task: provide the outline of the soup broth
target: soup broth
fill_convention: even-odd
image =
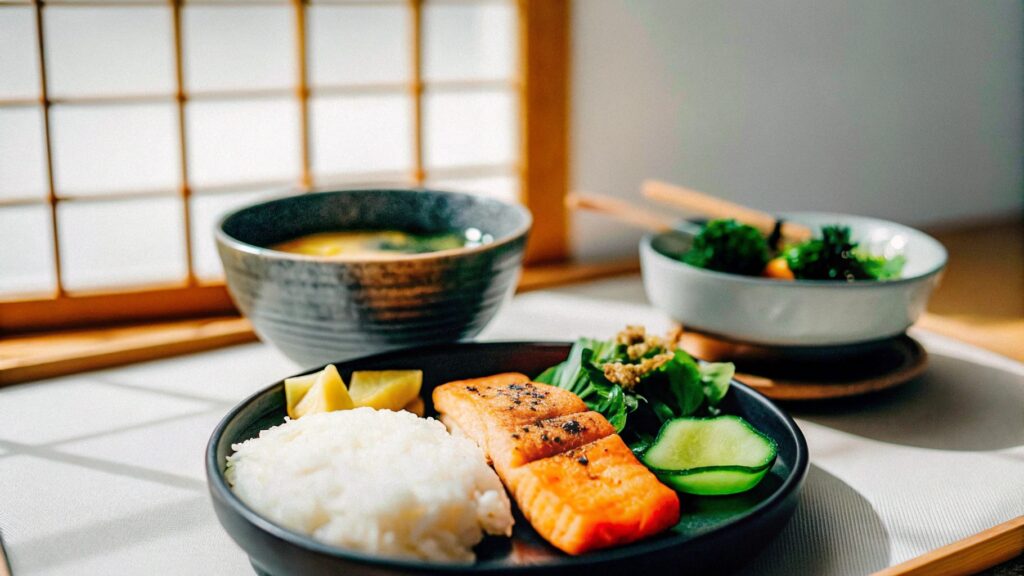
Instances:
[[[414,234],[396,230],[354,231],[320,232],[304,236],[272,246],[271,249],[297,254],[322,257],[345,256],[391,256],[396,257],[409,254],[416,254],[481,245],[494,240],[490,235],[482,234],[478,229],[470,229],[463,232],[448,232],[436,234]]]

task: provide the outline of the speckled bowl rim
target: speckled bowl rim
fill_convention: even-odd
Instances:
[[[429,188],[354,188],[350,189],[307,192],[287,194],[239,207],[224,215],[219,219],[215,228],[215,241],[238,251],[269,259],[341,264],[382,263],[393,263],[411,261],[425,261],[464,256],[489,251],[518,240],[527,234],[532,227],[533,220],[532,215],[525,206],[467,193]],[[405,254],[397,256],[365,255],[361,256],[337,256],[325,257],[296,254],[258,246],[240,240],[228,234],[223,228],[226,221],[243,211],[280,201],[304,196],[309,194],[340,195],[361,192],[424,192],[469,198],[475,201],[492,202],[509,208],[516,212],[522,220],[522,224],[509,233],[489,243],[471,247],[455,248],[417,254]]]

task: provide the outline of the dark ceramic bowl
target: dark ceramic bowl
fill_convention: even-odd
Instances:
[[[258,574],[274,576],[355,575],[432,575],[455,574],[592,576],[598,574],[710,574],[728,572],[747,562],[779,534],[794,512],[810,460],[803,435],[792,419],[759,393],[734,380],[721,406],[724,413],[739,415],[777,442],[778,458],[766,477],[752,491],[732,496],[703,497],[683,496],[681,521],[675,528],[641,542],[571,557],[546,544],[513,505],[516,523],[511,538],[487,537],[475,548],[477,563],[470,565],[437,564],[385,558],[331,546],[276,524],[242,502],[229,487],[224,474],[227,456],[233,453],[231,446],[257,436],[261,430],[283,423],[286,413],[283,381],[278,381],[235,406],[214,430],[206,450],[206,476],[213,504],[220,523],[249,557]],[[568,343],[505,342],[447,344],[381,354],[335,364],[344,379],[355,370],[421,369],[424,373],[422,393],[428,415],[434,415],[431,399],[432,388],[449,381],[511,371],[535,375],[566,358],[571,347]]]
[[[526,208],[468,194],[427,190],[388,189],[327,192],[298,195],[249,206],[225,216],[215,233],[230,295],[263,340],[269,342],[304,367],[396,348],[469,339],[481,332],[515,288],[531,218]],[[311,233],[341,230],[395,229],[416,233],[460,232],[471,227],[493,236],[493,242],[481,246],[386,258],[367,256],[321,258],[275,251],[266,247]]]

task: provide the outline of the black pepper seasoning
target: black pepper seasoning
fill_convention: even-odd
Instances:
[[[570,434],[578,435],[582,432],[582,428],[577,420],[571,420],[562,424],[562,429],[566,432]]]

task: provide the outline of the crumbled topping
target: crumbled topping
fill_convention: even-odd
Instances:
[[[634,361],[638,360],[653,351],[666,350],[673,348],[678,335],[671,332],[667,340],[646,333],[646,329],[642,326],[630,325],[616,335],[615,340],[617,344],[626,346],[626,352],[629,359]]]
[[[604,375],[609,382],[618,384],[628,390],[638,385],[643,377],[671,360],[674,356],[672,352],[664,352],[651,357],[647,358],[636,364],[628,364],[617,362],[605,364],[603,368]]]
[[[617,334],[615,339],[617,344],[630,345],[644,341],[646,334],[646,330],[644,326],[628,325],[625,329],[621,331]]]

